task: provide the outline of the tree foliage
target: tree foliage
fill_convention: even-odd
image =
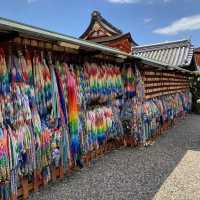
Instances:
[[[190,78],[190,88],[192,95],[193,101],[192,99],[193,105],[193,111],[200,114],[200,102],[198,102],[198,100],[200,101],[200,76],[194,76]]]

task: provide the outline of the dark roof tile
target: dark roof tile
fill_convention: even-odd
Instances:
[[[141,59],[145,59],[145,58],[153,61],[163,63],[164,65],[180,67],[187,66],[191,64],[191,62],[193,55],[194,48],[192,47],[191,42],[190,40],[177,40],[179,41],[166,42],[148,45],[134,47],[133,50],[133,55],[139,56]]]

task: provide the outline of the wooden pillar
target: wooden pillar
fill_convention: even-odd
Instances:
[[[13,200],[17,200],[17,194],[11,194],[11,195],[10,199]]]
[[[21,179],[21,183],[22,187],[23,198],[26,199],[29,197],[29,190],[28,179],[26,177],[22,177]]]
[[[56,169],[53,165],[51,168],[51,179],[53,182],[56,181]]]
[[[38,175],[36,174],[38,174],[36,170],[34,170],[33,179],[33,191],[36,192],[38,191],[39,183],[38,184],[39,179],[38,181]]]
[[[60,179],[63,179],[64,177],[64,168],[62,164],[59,168],[60,172]]]

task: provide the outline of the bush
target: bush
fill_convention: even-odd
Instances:
[[[192,94],[193,102],[193,112],[200,114],[200,103],[196,101],[200,100],[200,76],[194,76],[190,78],[190,89]]]
[[[200,114],[200,103],[196,103],[194,107],[195,107],[194,110],[194,112]]]

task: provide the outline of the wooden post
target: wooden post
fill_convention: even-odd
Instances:
[[[43,186],[46,186],[47,185],[49,180],[48,181],[48,177],[44,176],[42,178]],[[50,175],[51,177],[51,174]]]
[[[43,178],[40,172],[37,171],[36,175],[37,177],[37,186],[39,190],[39,187],[43,185]]]
[[[129,136],[127,136],[127,146],[131,146],[132,144],[132,138]]]
[[[70,159],[69,164],[67,171],[67,176],[71,176],[73,168],[74,168],[74,164],[72,160],[71,161]]]
[[[36,192],[38,191],[39,184],[38,183],[38,179],[37,172],[38,171],[34,170],[33,179],[33,191]]]
[[[103,151],[104,147],[104,145],[103,143],[100,147],[100,155],[101,157],[104,153],[104,149]]]
[[[161,134],[161,126],[159,125],[157,135],[158,136],[162,135]]]
[[[60,172],[60,179],[63,179],[64,177],[64,168],[62,164],[59,168]]]
[[[96,157],[95,151],[96,147],[93,151],[92,149],[91,156],[91,160],[95,159]]]
[[[106,152],[106,142],[104,142],[102,147],[103,151],[103,154],[107,153]]]
[[[51,179],[53,182],[56,181],[56,169],[53,165],[51,168]]]
[[[86,161],[88,166],[90,167],[91,165],[91,151],[89,151],[86,155]]]
[[[22,189],[23,194],[23,198],[26,199],[29,197],[29,190],[28,179],[26,177],[22,177],[21,179]]]
[[[101,156],[102,154],[102,145],[100,145],[96,150],[96,156]]]
[[[83,164],[87,166],[87,159],[86,154],[82,156]]]
[[[11,198],[9,199],[13,200],[17,200],[17,195],[15,194],[11,194]]]
[[[110,146],[110,140],[107,144],[107,150],[109,153],[111,149]]]
[[[108,151],[108,142],[106,141],[104,145],[104,153],[107,153]]]
[[[120,139],[120,146],[124,146],[124,142],[123,135]]]

